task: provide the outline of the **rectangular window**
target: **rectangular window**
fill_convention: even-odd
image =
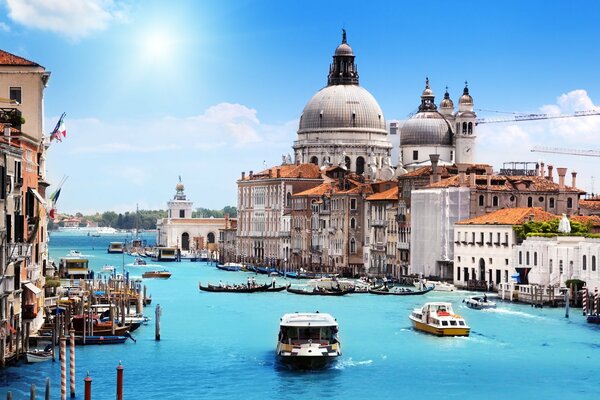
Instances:
[[[457,281],[460,281],[460,277],[461,273],[460,267],[458,267],[457,270]]]
[[[501,270],[496,270],[496,279],[495,283],[498,284],[500,283],[501,277]]]
[[[10,100],[13,100],[20,104],[22,103],[21,88],[22,87],[10,87],[9,92]]]
[[[351,199],[350,202],[350,209],[352,210],[356,210],[356,199]]]
[[[419,151],[415,150],[413,152],[413,159],[414,161],[418,160],[418,152]]]
[[[184,218],[185,216],[185,210],[179,210],[179,218]]]

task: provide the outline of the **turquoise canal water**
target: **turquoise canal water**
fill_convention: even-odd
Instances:
[[[197,282],[245,282],[249,274],[242,272],[223,272],[205,263],[180,262],[164,264],[173,274],[170,280],[145,280],[154,302],[144,312],[154,318],[154,306],[159,303],[163,310],[160,342],[154,341],[154,321],[133,333],[137,341],[122,345],[77,347],[77,399],[83,399],[83,380],[88,370],[93,380],[93,399],[115,399],[116,367],[121,360],[124,369],[124,391],[126,399],[277,399],[448,398],[452,399],[561,398],[598,399],[600,379],[600,328],[586,324],[578,309],[572,309],[570,319],[564,317],[564,309],[538,308],[501,302],[495,311],[468,310],[461,302],[468,292],[452,294],[434,292],[424,296],[406,297],[355,295],[336,297],[299,296],[287,293],[229,294],[199,292]],[[279,368],[274,357],[279,318],[287,312],[317,310],[330,313],[339,320],[343,354],[333,368],[315,372],[291,371]],[[409,311],[427,301],[452,301],[456,312],[465,317],[473,331],[469,338],[438,338],[414,331],[408,320]],[[53,398],[59,398],[60,363],[45,362],[31,365],[19,364],[0,371],[0,398],[5,398],[7,390],[12,390],[15,399],[28,398],[30,384],[36,384],[39,399],[47,377],[51,377]],[[123,256],[106,254],[107,243],[119,236],[97,238],[59,233],[51,236],[51,256],[56,260],[74,248],[90,256],[91,267],[98,271],[106,264],[122,266]],[[130,275],[142,275],[143,267],[129,267]],[[133,257],[125,256],[125,264],[132,263]],[[269,279],[258,275],[258,281]]]

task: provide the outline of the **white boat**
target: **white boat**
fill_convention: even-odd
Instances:
[[[424,280],[414,280],[413,284],[417,289],[421,290],[426,287],[431,285],[435,285],[434,291],[442,291],[446,292],[455,291],[456,289],[455,285],[447,282],[439,281],[433,281],[422,279]]]
[[[102,267],[102,271],[105,272],[110,272],[110,273],[114,272],[115,268],[115,267],[110,265],[106,265]]]
[[[415,308],[409,317],[414,328],[418,330],[438,336],[468,336],[470,332],[470,328],[461,316],[454,314],[451,303],[443,302],[428,302],[419,308]]]
[[[279,360],[283,363],[296,368],[305,369],[311,369],[322,368],[334,361],[341,355],[341,347],[338,337],[338,323],[330,314],[317,312],[315,313],[292,313],[284,314],[281,319],[276,352]]]
[[[52,345],[47,345],[45,349],[32,349],[26,353],[26,359],[28,363],[36,363],[50,360],[52,357]]]
[[[468,307],[474,309],[487,309],[496,308],[496,303],[489,300],[485,294],[482,296],[473,296],[462,300],[464,304]]]
[[[81,257],[82,255],[80,251],[76,250],[70,250],[67,256],[72,257]]]

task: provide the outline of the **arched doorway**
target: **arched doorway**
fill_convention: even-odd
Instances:
[[[479,263],[479,274],[478,279],[484,281],[485,279],[485,262],[483,258],[480,258]]]
[[[363,157],[358,157],[356,160],[356,173],[359,174],[363,174],[364,172],[365,161]]]
[[[181,249],[185,251],[189,251],[189,233],[185,232],[181,235]]]
[[[209,232],[207,236],[207,242],[210,244],[215,243],[215,236],[213,232]]]

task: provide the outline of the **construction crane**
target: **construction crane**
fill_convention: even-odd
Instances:
[[[476,119],[476,124],[502,123],[511,122],[531,121],[536,120],[556,119],[565,118],[570,118],[594,116],[600,115],[600,109],[577,111],[572,114],[558,114],[536,113],[523,114],[515,113],[511,116],[502,118],[480,118]],[[480,111],[490,111],[497,112],[499,111],[487,110],[477,110]]]
[[[600,157],[600,151],[590,150],[574,149],[560,148],[552,147],[534,146],[531,150],[531,152],[555,153],[558,154],[566,154],[582,156],[593,157]]]

